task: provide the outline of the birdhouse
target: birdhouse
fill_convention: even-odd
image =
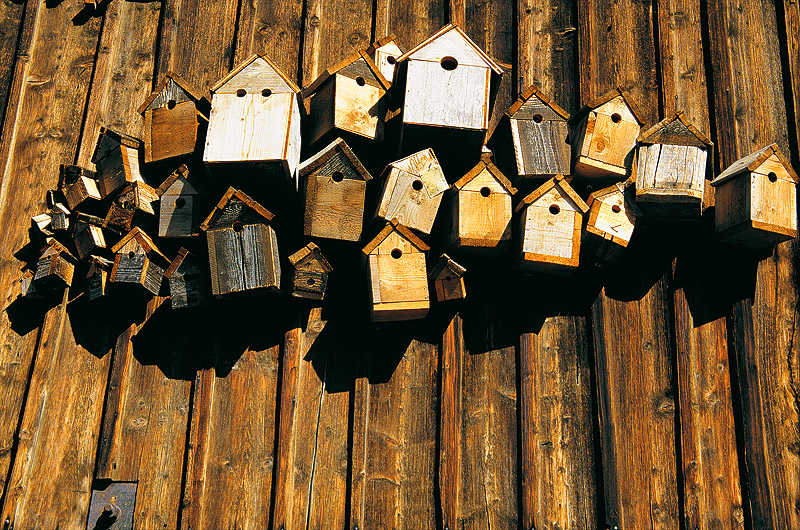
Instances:
[[[454,261],[446,254],[442,254],[434,267],[429,274],[429,279],[434,283],[437,301],[442,302],[452,300],[463,299],[467,296],[463,277],[466,271],[466,269]]]
[[[151,215],[155,215],[155,210],[154,205],[159,199],[155,189],[141,181],[130,184],[124,188],[122,192],[115,198],[114,203],[119,207],[136,212],[142,212]]]
[[[699,217],[703,210],[705,185],[710,152],[714,144],[690,123],[681,111],[658,123],[639,137],[635,167],[636,193],[636,201],[645,213],[650,216],[673,217]]]
[[[195,88],[190,85],[179,75],[169,71],[161,80],[153,92],[137,110],[144,116],[144,162],[149,163],[192,154],[197,146],[201,124],[207,123],[210,104]]]
[[[582,222],[588,208],[584,201],[579,197],[562,176],[558,174],[521,201],[514,212],[519,214],[521,255],[520,266],[523,270],[556,273],[570,271],[578,267],[580,250]]]
[[[502,160],[515,161],[515,166],[503,169],[522,178],[552,177],[557,174],[570,175],[570,147],[567,142],[569,113],[553,102],[535,87],[531,86],[524,92],[505,114],[489,142],[489,146]]]
[[[110,206],[102,226],[119,234],[125,233],[133,227],[133,222],[136,211],[131,209],[124,208],[113,202]]]
[[[512,237],[512,197],[517,191],[503,174],[490,160],[491,155],[487,153],[482,158],[480,162],[462,178],[452,185],[453,195],[450,201],[452,226],[450,232],[450,244],[457,249],[479,251],[503,250],[510,244]]]
[[[116,257],[108,281],[118,287],[125,286],[136,287],[141,292],[148,292],[154,295],[159,294],[165,267],[169,264],[169,260],[161,253],[147,234],[135,227],[115,245],[111,248]]]
[[[569,119],[569,123],[572,128],[570,135],[574,165],[573,173],[591,179],[623,180],[631,167],[635,143],[644,122],[626,91],[615,89],[594,100]]]
[[[630,241],[632,236],[636,221],[643,215],[622,183],[617,183],[609,187],[596,191],[589,196],[587,203],[589,209],[587,222],[582,242],[586,254],[593,256],[598,263],[610,263],[617,260]]]
[[[288,258],[292,268],[292,296],[300,298],[315,300],[323,300],[328,282],[328,277],[333,268],[326,259],[317,245],[311,242]]]
[[[195,307],[205,304],[209,298],[208,285],[208,273],[206,268],[186,249],[182,247],[175,258],[165,272],[164,276],[168,282],[172,309]]]
[[[90,259],[89,266],[86,278],[86,292],[90,300],[95,300],[105,296],[107,293],[107,286],[108,274],[113,266],[113,262],[101,257],[94,256]]]
[[[97,173],[74,165],[62,165],[60,167],[59,189],[63,191],[68,207],[73,210],[88,199],[98,201],[103,198],[98,187],[97,177]]]
[[[96,163],[100,194],[105,198],[126,184],[143,180],[140,172],[139,159],[142,141],[116,132],[102,126],[91,162]]]
[[[51,218],[49,213],[42,213],[32,217],[31,220],[31,227],[35,232],[44,237],[50,237],[54,235],[54,233],[50,228]]]
[[[37,263],[36,271],[32,281],[32,288],[41,295],[55,294],[71,286],[75,267],[76,260],[66,248],[53,238],[48,238],[47,242]]]
[[[385,170],[382,176],[384,183],[375,217],[387,220],[397,219],[401,225],[429,235],[444,193],[449,187],[432,149],[426,149],[390,164]]]
[[[426,316],[429,309],[429,297],[425,255],[429,247],[409,230],[395,220],[391,220],[374,239],[362,249],[362,257],[365,261],[370,284],[371,320],[375,322],[418,319]]]
[[[106,243],[102,228],[103,220],[94,216],[79,213],[75,222],[75,226],[73,234],[73,242],[79,258],[82,259],[99,249],[106,249]]]
[[[337,139],[314,156],[302,163],[298,170],[299,176],[305,183],[304,235],[308,236],[350,241],[359,241],[362,234],[366,188],[366,184],[372,177],[342,139]]]
[[[395,67],[397,60],[403,53],[394,34],[384,37],[373,43],[367,48],[366,53],[376,65],[385,79],[392,83],[394,76]]]
[[[717,177],[711,184],[715,189],[715,230],[718,238],[724,242],[758,249],[768,247],[797,236],[796,186],[798,182],[798,175],[776,145],[772,144],[736,162]]]
[[[34,276],[34,272],[30,270],[26,270],[23,274],[18,280],[20,291],[19,295],[26,298],[31,299],[36,299],[42,297],[36,292],[33,281]]]
[[[189,173],[187,166],[182,164],[156,189],[156,193],[160,199],[158,236],[166,238],[192,237],[198,235],[200,218],[198,192],[188,179]]]
[[[362,51],[358,51],[336,65],[324,71],[303,93],[303,99],[310,99],[309,129],[306,136],[310,145],[329,137],[334,130],[337,135],[344,132],[380,142],[383,138],[386,109],[387,92],[391,84],[386,80],[370,57]]]
[[[201,225],[200,229],[206,233],[213,295],[218,296],[240,291],[260,289],[277,290],[280,285],[280,262],[276,235],[270,224],[274,215],[244,193],[233,188],[229,188],[212,212]]]
[[[238,66],[212,88],[212,103],[203,161],[209,164],[232,162],[246,162],[257,163],[267,176],[277,174],[288,180],[293,180],[300,157],[301,140],[299,95],[300,89],[277,66],[264,56],[254,55]]]
[[[71,212],[66,206],[60,203],[58,203],[53,206],[49,213],[50,219],[50,228],[54,230],[64,230],[68,229],[70,225],[69,218]]]

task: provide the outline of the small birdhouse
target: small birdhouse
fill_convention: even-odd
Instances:
[[[35,232],[44,237],[50,237],[54,235],[54,233],[50,228],[51,218],[49,213],[42,213],[32,217],[31,220],[31,227]]]
[[[298,170],[299,176],[305,183],[304,235],[308,236],[350,241],[359,241],[362,234],[366,188],[366,184],[372,177],[362,164],[342,139],[337,139],[314,156],[302,163]]]
[[[42,297],[36,292],[33,281],[34,276],[34,272],[30,270],[26,270],[18,280],[19,288],[20,289],[19,296],[31,299],[37,299]]]
[[[126,184],[138,181],[143,181],[140,171],[139,160],[142,143],[140,140],[121,134],[101,126],[100,134],[91,161],[96,164],[100,194],[105,198]]]
[[[85,201],[89,199],[98,201],[103,198],[98,186],[97,177],[97,173],[74,165],[65,165],[61,164],[60,171],[59,188],[63,191],[68,207],[73,210]]]
[[[158,233],[159,237],[168,238],[192,237],[199,234],[199,226],[200,218],[198,192],[194,186],[189,182],[189,172],[187,166],[182,164],[156,189],[156,193],[160,199],[159,220],[159,228]]]
[[[636,221],[643,215],[622,183],[617,183],[609,187],[596,191],[589,196],[587,203],[589,210],[587,223],[582,242],[584,246],[585,254],[592,255],[598,263],[610,263],[617,260],[630,241],[632,236]]]
[[[466,271],[466,269],[454,261],[446,254],[442,254],[434,267],[429,274],[429,279],[434,283],[437,301],[442,302],[452,300],[463,299],[467,296],[463,277]]]
[[[570,271],[578,267],[580,250],[582,222],[588,208],[584,201],[579,197],[562,176],[558,175],[524,198],[514,211],[519,214],[521,255],[520,266],[523,270],[554,273]]]
[[[154,205],[159,199],[155,189],[141,181],[130,184],[124,188],[122,192],[115,198],[114,203],[119,207],[136,212],[142,212],[151,215],[155,215],[155,210]]]
[[[106,249],[106,243],[102,228],[103,220],[94,216],[79,213],[75,222],[75,226],[73,234],[73,241],[79,258],[82,259],[99,249]]]
[[[90,300],[96,300],[107,295],[107,286],[108,274],[113,266],[113,262],[101,257],[94,256],[90,260],[89,267],[86,278],[86,292]]]
[[[417,230],[429,235],[444,193],[449,187],[432,149],[426,149],[390,164],[383,173],[384,183],[375,217],[387,220],[396,219],[403,226]]]
[[[154,295],[159,294],[165,267],[169,264],[169,260],[161,253],[147,234],[135,227],[115,245],[112,248],[112,252],[116,254],[114,262],[109,278],[109,282],[118,286],[126,286],[137,287],[140,292],[148,292]]]
[[[127,233],[133,226],[134,216],[136,212],[135,210],[124,208],[113,202],[110,206],[103,223],[103,227],[107,228],[119,234]]]
[[[242,192],[230,187],[212,212],[199,227],[206,233],[213,295],[218,296],[240,291],[260,289],[277,290],[280,285],[280,262],[276,235],[270,224],[273,218],[273,214]]]
[[[207,269],[186,249],[182,247],[175,258],[165,272],[164,276],[168,282],[172,309],[195,307],[205,304],[209,297],[208,285],[209,281]]]
[[[292,268],[292,296],[305,299],[320,300],[324,298],[329,276],[333,269],[322,253],[318,246],[312,242],[308,244],[289,257],[289,261]]]
[[[690,123],[681,111],[672,116],[663,120],[639,136],[635,166],[636,192],[636,201],[648,216],[674,217],[699,217],[703,209],[706,177],[710,152],[714,144]]]
[[[208,100],[176,73],[168,72],[157,85],[154,91],[137,110],[144,116],[144,162],[149,163],[192,154],[197,146],[200,126],[208,121],[208,115],[210,107]]]
[[[634,147],[641,127],[644,123],[639,114],[628,93],[620,89],[615,89],[594,100],[568,120],[571,127],[570,138],[572,146],[573,168],[574,174],[593,179],[623,180],[631,167]]]
[[[71,286],[75,267],[76,260],[66,248],[53,238],[49,238],[37,263],[36,271],[32,281],[32,288],[41,295],[55,294]]]
[[[71,213],[69,209],[63,204],[57,202],[49,212],[50,220],[50,228],[54,230],[64,230],[68,229],[70,225],[70,221],[69,217]]]
[[[384,78],[390,82],[392,82],[394,78],[395,67],[397,60],[403,53],[394,34],[384,37],[373,43],[367,48],[366,53],[372,60],[376,64]]]
[[[391,83],[386,80],[370,57],[362,51],[358,51],[336,65],[324,71],[303,93],[303,99],[310,99],[309,129],[306,136],[310,145],[326,137],[330,138],[332,131],[338,134],[347,133],[377,141],[382,141],[384,132],[384,120],[386,112],[386,95]]]
[[[274,173],[281,175],[287,180],[293,180],[300,157],[301,140],[299,94],[300,90],[277,66],[264,56],[254,55],[238,66],[212,88],[212,103],[204,154],[204,163],[247,162],[258,163],[268,176]]]
[[[517,191],[503,174],[490,160],[491,155],[487,153],[482,158],[480,162],[462,178],[452,185],[453,195],[450,202],[452,226],[450,232],[450,242],[453,247],[463,250],[487,251],[494,250],[503,250],[510,244],[512,237],[512,197]]]
[[[409,230],[395,220],[391,220],[373,240],[362,249],[362,257],[365,261],[370,284],[371,320],[375,322],[418,319],[426,316],[429,310],[429,296],[425,254],[429,247]]]
[[[711,184],[715,189],[715,230],[718,238],[724,242],[754,248],[764,248],[797,237],[797,225],[796,186],[798,182],[798,175],[776,145],[772,144],[736,162],[717,177]]]

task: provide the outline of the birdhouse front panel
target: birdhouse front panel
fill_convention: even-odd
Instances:
[[[509,119],[517,166],[517,171],[520,176],[553,176],[557,174],[570,175],[570,149],[567,141],[568,131],[567,120],[533,94]]]
[[[33,280],[34,287],[39,293],[71,286],[74,273],[74,265],[58,252],[47,253],[46,251],[38,261],[36,271]]]
[[[123,136],[102,128],[92,160],[96,165],[101,196],[106,197],[127,183],[132,183],[138,181],[144,182],[140,174],[139,159],[141,143],[135,139]]]
[[[185,101],[180,103],[172,102],[168,105],[150,110],[144,111],[145,127],[145,162],[149,163],[193,153],[196,147],[200,122],[198,112],[194,101]]]
[[[401,49],[392,37],[388,37],[378,41],[369,48],[371,58],[375,62],[384,78],[390,81],[393,81],[397,57],[398,59],[403,53]]]
[[[370,290],[373,314],[373,321],[421,318],[427,314],[429,307],[429,294],[425,254],[395,231],[388,235],[367,258],[367,268],[370,281]]]
[[[95,179],[84,176],[80,176],[77,180],[68,187],[65,192],[65,197],[68,207],[73,210],[88,199],[98,200],[102,200],[102,195],[98,187],[98,183]]]
[[[614,237],[619,244],[625,247],[632,237],[635,224],[636,217],[626,202],[624,194],[616,193],[600,197],[591,203],[587,225],[587,231],[590,228],[605,235],[609,238]]]
[[[688,200],[702,201],[704,191],[707,162],[707,150],[694,146],[662,144],[639,145],[636,166],[636,180],[637,200],[659,200],[659,196],[665,196],[674,201],[679,201],[681,196]]]
[[[512,199],[510,194],[494,177],[488,169],[484,169],[456,193],[452,218],[455,225],[452,234],[452,243],[459,247],[496,247],[511,240],[512,236],[511,220],[512,216]]]
[[[531,270],[559,270],[576,268],[578,264],[583,216],[581,212],[554,187],[533,203],[527,206],[521,218],[522,230],[522,267]]]
[[[366,193],[366,182],[358,178],[344,178],[344,172],[334,172],[330,175],[325,175],[324,171],[309,176],[306,183],[306,208],[304,218],[304,234],[308,236],[335,239],[347,241],[360,241],[363,225],[364,204]]]
[[[198,210],[196,202],[197,199],[195,195],[163,194],[160,200],[159,225],[159,237],[175,238],[180,237],[191,237],[198,234],[199,219],[197,213]]]
[[[773,154],[751,173],[751,179],[752,199],[750,205],[750,215],[755,227],[760,223],[783,230],[785,234],[795,238],[797,231],[796,183],[777,156]]]
[[[625,102],[622,96],[618,96],[590,111],[579,124],[574,135],[573,155],[577,158],[574,171],[588,177],[624,177],[631,164],[634,146],[640,131],[640,124]]]
[[[367,71],[351,77],[343,72],[335,75],[334,123],[335,127],[341,130],[379,141],[383,139],[383,119],[385,115],[385,98],[386,90],[377,83],[371,72]]]
[[[215,296],[245,290],[278,288],[280,284],[280,267],[276,234],[270,226],[259,223],[247,225],[237,221],[229,227],[207,230],[207,239],[211,273],[212,291]]]
[[[326,291],[329,275],[332,270],[330,263],[326,260],[318,246],[314,243],[310,243],[289,257],[289,261],[293,269],[292,280],[292,296],[305,299],[322,300]]]

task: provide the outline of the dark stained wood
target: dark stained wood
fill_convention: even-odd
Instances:
[[[787,59],[783,64],[784,69],[788,68],[788,72],[784,72],[784,81],[791,89],[791,100],[787,102],[787,115],[789,128],[793,128],[796,145],[792,146],[795,151],[794,163],[796,166],[800,155],[800,132],[796,124],[792,124],[791,118],[792,114],[796,121],[800,111],[800,5],[794,0],[783,0],[783,19],[785,23],[785,28],[779,26],[778,31],[781,36],[782,55]],[[781,22],[781,14],[779,9],[777,14],[779,25]],[[790,106],[792,112],[788,112]],[[785,81],[788,76],[789,82]]]
[[[9,100],[15,65],[17,46],[24,16],[24,10],[25,4],[11,0],[4,0],[0,5],[0,77],[3,81],[0,85],[0,123],[4,123],[4,118]]]

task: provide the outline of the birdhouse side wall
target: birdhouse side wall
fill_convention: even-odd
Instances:
[[[396,168],[392,168],[388,175],[384,185],[376,216],[386,220],[397,219],[400,224],[417,230],[429,235],[442,199],[442,193],[431,196],[427,190],[427,184],[418,176]],[[422,184],[422,189],[418,190],[414,189],[416,180]]]
[[[761,224],[769,225],[763,228],[769,229],[792,236],[796,235],[797,227],[796,185],[794,181],[774,154],[751,174],[751,189],[752,197],[750,205],[750,217],[755,225]],[[774,176],[774,181],[769,178],[771,172]]]
[[[309,123],[308,138],[309,145],[315,143],[334,128],[335,124],[334,96],[335,92],[335,84],[331,78],[316,91],[310,99],[310,107],[308,123]]]
[[[172,108],[165,106],[145,111],[144,115],[145,123],[145,138],[144,142],[146,163],[164,160],[180,156],[192,154],[196,148],[199,124],[196,107],[194,101],[185,101]]]
[[[100,191],[102,196],[106,197],[127,183],[131,183],[137,181],[144,182],[140,174],[139,159],[139,150],[123,145],[118,145],[118,148],[112,151],[98,162],[97,166],[100,183]]]
[[[64,286],[70,287],[74,273],[74,265],[56,253],[55,255],[42,258],[38,261],[35,275],[33,279],[34,284],[45,286],[48,288],[56,288]]]
[[[385,90],[380,87],[365,83],[362,87],[354,78],[337,74],[334,79],[335,87],[334,103],[335,113],[335,128],[378,141],[383,140],[383,119],[385,115]]]
[[[331,176],[323,175],[312,175],[307,178],[306,189],[306,197],[304,219],[304,232],[306,236],[327,238],[348,241],[359,241],[362,233],[366,187],[366,181],[345,178],[339,182],[334,181]]]
[[[73,239],[78,257],[82,259],[98,248],[106,248],[105,239],[101,228],[93,225],[89,225],[78,234]]]
[[[102,196],[96,181],[85,176],[81,176],[66,190],[65,197],[69,208],[73,210],[87,199],[101,200]]]
[[[159,223],[159,237],[170,238],[192,237],[199,234],[199,218],[195,195],[163,194],[160,200]]]

